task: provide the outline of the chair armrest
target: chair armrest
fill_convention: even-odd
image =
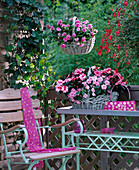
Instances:
[[[72,119],[71,119],[67,121],[66,121],[63,123],[51,126],[49,127],[51,128],[55,128],[65,126],[71,123],[78,121],[80,121],[80,119],[78,118],[74,118]]]
[[[13,127],[6,130],[0,131],[0,134],[5,134],[10,133],[16,130],[17,129],[26,127],[23,125],[16,125],[14,126]]]

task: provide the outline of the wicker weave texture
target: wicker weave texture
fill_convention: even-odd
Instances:
[[[86,42],[83,47],[80,47],[80,46],[75,43],[77,42],[71,42],[70,44],[66,44],[66,47],[64,48],[60,48],[62,49],[64,53],[71,55],[76,55],[74,54],[78,55],[83,54],[87,54],[93,49],[95,41],[95,35],[94,37]]]
[[[75,103],[72,103],[73,108],[76,109],[96,109],[94,110],[104,109],[105,102],[111,101],[110,100],[110,95],[106,95],[102,94],[104,95],[100,95],[96,97],[88,98],[84,100],[82,100],[80,105]],[[116,101],[118,97],[118,93],[117,92],[113,92],[111,96],[112,101]]]

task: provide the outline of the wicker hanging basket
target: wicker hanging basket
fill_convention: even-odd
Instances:
[[[74,55],[77,54],[75,55],[87,54],[93,49],[95,41],[95,35],[94,37],[87,41],[86,42],[83,47],[81,47],[78,45],[77,45],[75,41],[71,42],[72,43],[67,43],[65,48],[61,48],[63,52],[70,55]],[[72,33],[75,33],[75,22],[77,18],[78,17],[73,17],[73,28]]]
[[[86,42],[83,47],[81,47],[78,45],[76,45],[76,42],[71,42],[70,44],[66,44],[66,47],[65,48],[61,48],[64,53],[72,55],[79,54],[77,55],[83,54],[87,54],[93,49],[95,41],[95,37],[91,39]]]

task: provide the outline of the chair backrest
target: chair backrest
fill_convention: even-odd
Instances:
[[[8,123],[8,126],[12,124],[16,125],[19,121],[19,124],[22,124],[21,121],[23,122],[23,116],[21,98],[20,89],[16,89],[16,90],[12,88],[8,88],[1,91],[0,92],[0,131],[2,132],[5,128],[3,123]],[[15,146],[11,148],[11,144],[11,143],[16,142],[14,141],[20,138],[17,138],[15,140],[15,136],[11,139],[10,137],[10,139],[7,137],[12,135],[10,134],[0,134],[0,139],[2,135],[4,147],[5,148],[5,152],[1,153],[2,154],[7,156],[11,154],[15,154],[20,152],[16,150],[19,146],[17,143]],[[38,121],[38,119],[42,118],[42,112],[43,111],[39,110],[40,102],[38,99],[32,99],[32,103],[34,114],[36,120],[36,124],[37,128],[39,126]],[[29,89],[30,97],[33,96],[37,96],[37,92],[32,89]],[[41,134],[39,128],[38,130],[41,144],[43,147],[43,144]],[[22,152],[27,152],[28,150],[24,144]],[[17,133],[16,136],[17,137],[19,136],[19,133]],[[6,128],[7,130],[7,127]],[[13,143],[12,145],[13,146]]]
[[[20,89],[17,89],[15,90],[11,88],[7,88],[9,89],[5,89],[1,91],[0,92],[0,123],[11,122],[23,121],[23,116],[21,100]],[[34,112],[35,118],[36,119],[38,119],[42,117],[42,113],[40,109],[39,111],[38,109],[40,105],[40,101],[38,99],[34,99],[33,101],[32,99],[32,104]],[[36,96],[37,94],[37,92],[32,89],[29,89],[30,96]]]

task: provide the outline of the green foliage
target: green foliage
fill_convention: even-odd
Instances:
[[[7,9],[10,14],[8,17],[11,21],[9,25],[7,30],[9,34],[9,38],[10,42],[8,46],[6,47],[7,51],[7,56],[9,60],[9,68],[5,72],[7,76],[7,83],[10,79],[10,86],[16,88],[20,88],[24,86],[32,87],[40,92],[42,99],[45,98],[47,90],[52,83],[53,79],[52,67],[50,61],[51,55],[47,53],[46,48],[47,50],[47,45],[43,41],[44,37],[46,37],[42,29],[41,22],[43,21],[44,15],[47,16],[47,10],[43,7],[41,3],[33,0],[18,0],[8,1],[4,2],[8,4]]]
[[[64,78],[76,68],[86,68],[93,65],[100,66],[103,68],[112,67],[110,68],[114,69],[118,68],[118,71],[122,74],[125,79],[127,79],[129,84],[139,84],[139,80],[138,75],[139,75],[137,51],[138,49],[138,31],[137,27],[138,23],[138,17],[137,13],[138,1],[128,0],[128,6],[125,6],[125,12],[122,17],[120,16],[119,18],[122,25],[120,31],[124,31],[124,34],[122,34],[118,37],[115,33],[117,31],[118,17],[112,17],[116,7],[118,11],[122,7],[124,1],[116,0],[95,1],[85,0],[86,1],[80,0],[76,1],[72,0],[68,1],[64,0],[55,1],[46,3],[50,15],[46,18],[45,23],[50,25],[51,21],[55,22],[60,19],[65,20],[74,16],[88,20],[94,27],[98,29],[98,33],[96,36],[96,40],[94,48],[89,54],[83,55],[68,55],[62,52],[60,48],[56,42],[51,42],[52,37],[49,34],[46,39],[46,40],[49,45],[49,52],[52,56],[52,61],[53,67],[56,73],[55,75],[55,79],[58,79],[57,76]],[[120,54],[117,49],[112,46],[115,45],[111,43],[110,48],[110,52],[102,51],[102,56],[98,55],[98,52],[102,45],[101,40],[105,33],[105,29],[109,29],[108,20],[111,23],[112,35],[115,40],[120,46]],[[111,56],[115,53],[115,49],[117,51],[115,60]],[[128,57],[125,57],[127,50],[128,52]],[[122,47],[124,43],[127,47]],[[119,61],[120,56],[120,65],[118,65]],[[59,2],[59,5],[56,3]]]
[[[96,40],[94,48],[89,54],[83,55],[68,55],[62,52],[62,51],[58,45],[57,42],[51,42],[52,36],[50,35],[47,36],[46,41],[49,45],[49,52],[52,56],[52,64],[54,69],[56,73],[55,75],[55,79],[58,79],[57,76],[61,77],[65,77],[76,68],[88,68],[88,67],[93,65],[100,66],[103,68],[109,67],[108,60],[109,60],[107,56],[105,54],[103,58],[98,56],[98,50],[100,45],[100,41],[103,35],[105,29],[107,25],[107,20],[111,17],[110,15],[111,13],[109,9],[112,8],[113,4],[111,0],[108,0],[103,3],[99,1],[77,1],[68,1],[64,0],[66,1],[59,1],[60,5],[58,6],[54,3],[45,4],[48,6],[48,10],[51,15],[50,15],[45,19],[45,23],[47,24],[51,24],[51,22],[56,22],[60,19],[65,20],[70,18],[76,15],[79,19],[84,18],[84,20],[88,20],[93,26],[93,27],[98,29],[98,33],[96,35]]]

